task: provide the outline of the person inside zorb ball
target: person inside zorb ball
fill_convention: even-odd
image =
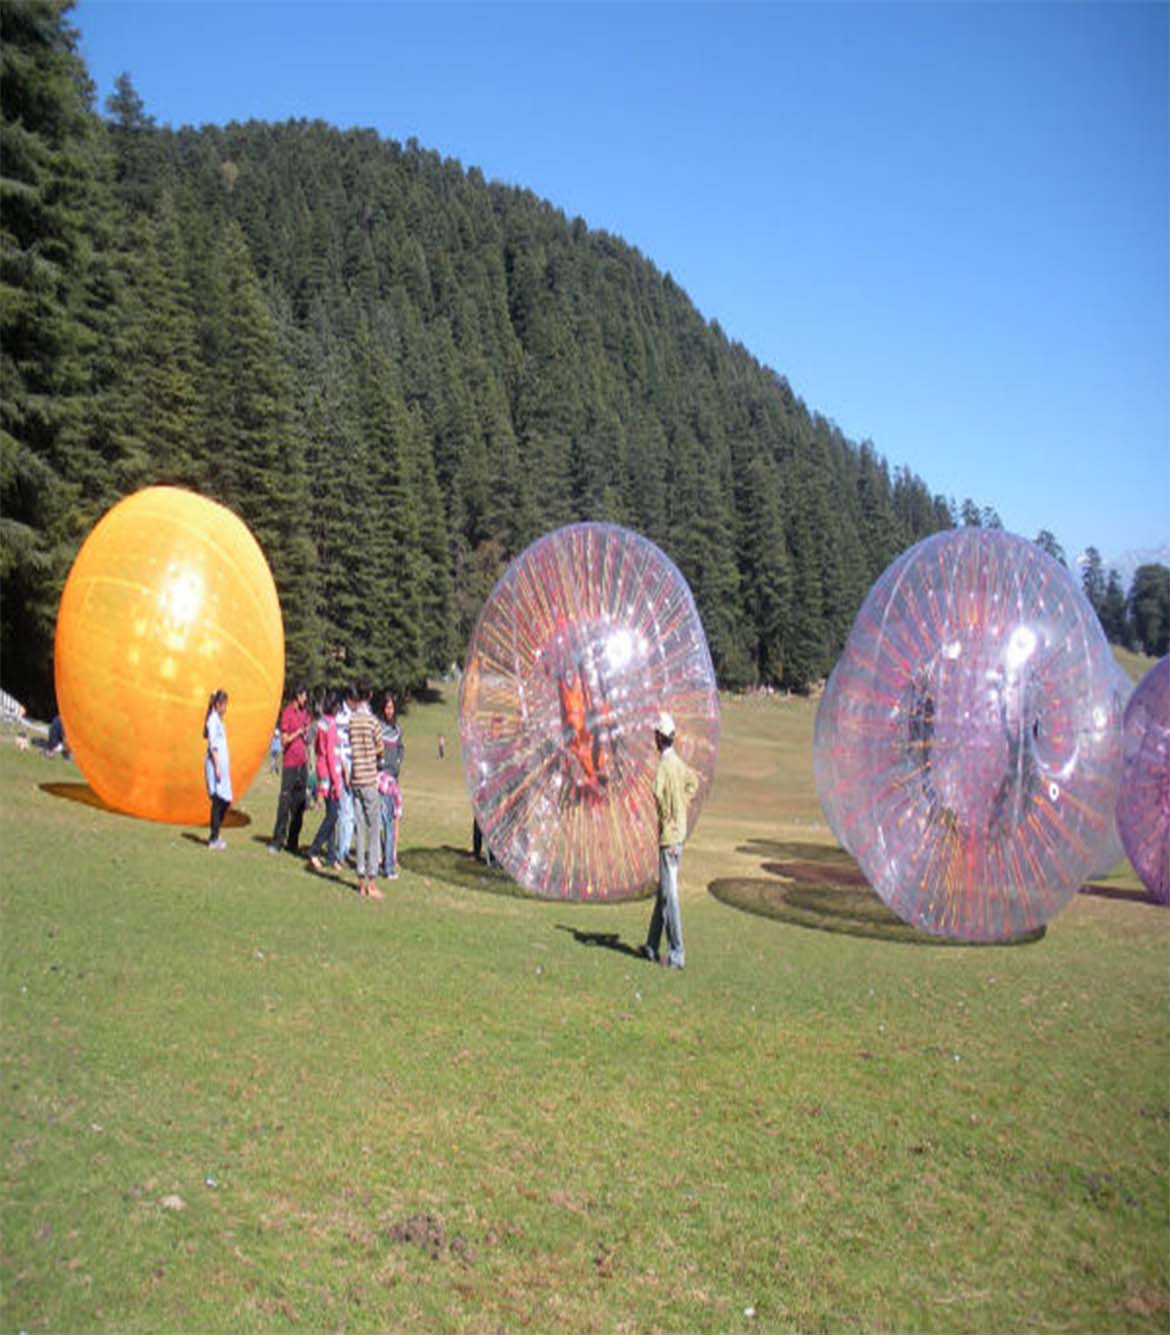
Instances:
[[[830,716],[816,734],[818,791],[828,818],[881,898],[904,920],[935,934],[974,940],[1005,939],[1037,928],[1064,906],[1089,874],[1110,827],[1120,768],[1119,696],[1111,655],[1095,614],[1065,568],[1027,540],[996,530],[963,529],[934,535],[901,554],[878,579],[863,604],[836,669]]]
[[[720,729],[718,698],[710,654],[691,591],[673,563],[649,540],[617,525],[583,522],[543,536],[512,562],[487,600],[467,648],[459,711],[464,771],[477,821],[494,856],[514,879],[532,892],[549,898],[618,899],[639,894],[655,881],[658,857],[656,815],[652,786],[657,760],[653,721],[663,709],[676,717],[681,756],[701,777],[688,817],[692,829],[713,781]]]

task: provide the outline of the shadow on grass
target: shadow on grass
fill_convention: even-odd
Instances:
[[[1098,883],[1088,883],[1082,887],[1079,893],[1084,896],[1101,898],[1114,901],[1165,909],[1166,905],[1160,903],[1154,896],[1144,889],[1130,888]]]
[[[417,848],[400,851],[399,860],[401,866],[415,874],[439,880],[458,887],[508,897],[527,899],[538,899],[514,881],[498,865],[488,866],[477,860],[469,850],[446,845],[436,848]]]
[[[131,813],[121,811],[107,804],[88,784],[75,782],[47,782],[39,785],[40,790],[51,796],[70,801],[112,814],[127,817],[131,819],[142,819]],[[226,828],[242,828],[251,825],[251,817],[245,812],[231,807],[224,817],[222,824]],[[174,822],[178,824],[190,824],[187,822]]]
[[[928,934],[901,920],[873,891],[852,859],[840,849],[822,845],[792,844],[756,839],[738,851],[771,858],[760,866],[772,878],[746,877],[721,878],[710,883],[707,890],[719,901],[740,910],[810,929],[910,945],[947,947],[962,946],[1009,946],[1029,944],[1044,938],[1046,926],[1000,941],[971,941]]]
[[[616,932],[588,932],[563,924],[557,924],[557,929],[571,933],[576,943],[589,947],[599,947],[637,958],[642,958],[640,951],[637,947],[627,944],[621,940]]]
[[[497,863],[489,867],[476,859],[471,850],[446,845],[435,848],[416,848],[400,851],[399,864],[414,874],[439,880],[459,888],[539,902],[573,902],[607,904],[635,902],[651,896],[654,892],[652,887],[638,894],[621,898],[572,901],[565,897],[546,897],[531,892],[515,882]]]

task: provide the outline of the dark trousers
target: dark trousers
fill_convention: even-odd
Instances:
[[[230,801],[218,796],[212,796],[210,800],[210,842],[214,842],[218,838],[222,821],[230,805]]]
[[[334,833],[338,817],[340,804],[339,799],[328,797],[325,801],[325,815],[310,847],[309,857],[319,857],[325,851],[327,860],[331,863],[337,860]]]
[[[280,792],[271,846],[279,850],[283,846],[290,852],[297,853],[306,804],[306,778],[304,766],[285,766],[282,771]]]

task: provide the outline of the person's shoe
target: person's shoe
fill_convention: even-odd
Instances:
[[[281,852],[280,846],[273,844],[268,844],[267,848],[268,854],[277,855]]]
[[[222,838],[217,838],[211,846],[213,848],[217,851],[227,851],[228,846]]]
[[[681,963],[671,961],[668,957],[661,960],[662,966],[669,970],[682,971],[685,966]]]
[[[643,944],[639,949],[639,953],[642,957],[651,962],[656,963],[660,962],[658,954],[649,944]]]
[[[392,880],[398,879],[399,872],[396,868],[386,873],[387,879]]]
[[[310,854],[307,860],[316,872],[323,872],[323,865],[320,859],[315,854]]]

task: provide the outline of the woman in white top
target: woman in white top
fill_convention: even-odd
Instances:
[[[228,692],[219,688],[210,695],[203,734],[207,741],[207,752],[205,762],[205,778],[210,801],[210,836],[207,847],[215,851],[226,850],[227,844],[220,836],[220,826],[233,798],[230,771],[230,759],[224,719],[228,703]]]

